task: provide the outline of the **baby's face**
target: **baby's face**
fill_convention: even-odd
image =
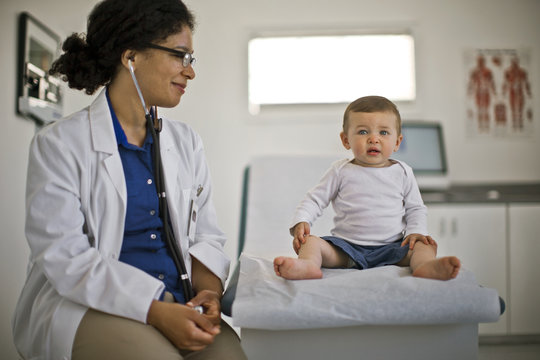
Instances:
[[[391,112],[376,112],[372,113],[356,112],[351,112],[348,117],[349,123],[347,133],[341,133],[342,142],[346,149],[351,149],[355,158],[354,162],[359,165],[369,167],[384,167],[390,165],[389,158],[398,149],[402,139],[402,135],[398,134],[396,120],[396,116]]]

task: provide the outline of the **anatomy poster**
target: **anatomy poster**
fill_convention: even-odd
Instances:
[[[465,53],[467,107],[467,117],[468,133],[472,135],[485,136],[532,136],[534,120],[530,68],[531,62],[529,50],[499,50],[487,49],[485,50],[470,50]]]

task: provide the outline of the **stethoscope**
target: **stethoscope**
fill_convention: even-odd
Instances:
[[[162,128],[162,119],[157,117],[157,107],[154,107],[152,113],[148,111],[130,59],[128,59],[128,67],[139,97],[143,106],[148,130],[151,134],[153,140],[152,155],[153,161],[155,182],[159,201],[159,210],[161,219],[163,223],[163,234],[180,277],[186,302],[190,301],[194,296],[194,292],[186,269],[181,250],[175,240],[174,234],[170,226],[169,221],[167,198],[163,173],[163,167],[161,159],[159,134]],[[196,306],[195,309],[202,314],[203,308]]]

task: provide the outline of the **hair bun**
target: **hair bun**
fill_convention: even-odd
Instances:
[[[78,53],[82,52],[89,53],[89,46],[86,42],[84,38],[80,35],[76,33],[72,33],[64,42],[62,46],[62,50],[65,52],[70,53]]]
[[[64,52],[52,65],[49,74],[54,75],[60,75],[63,80],[68,82],[68,87],[81,90],[85,89],[87,94],[92,95],[98,87],[106,83],[95,55],[90,46],[86,41],[83,35],[73,33],[63,42],[62,49]],[[104,76],[110,76],[108,73]]]

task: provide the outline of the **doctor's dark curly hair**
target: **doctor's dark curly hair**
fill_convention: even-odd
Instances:
[[[49,73],[53,75],[62,74],[61,78],[68,83],[69,87],[84,91],[89,95],[93,94],[98,88],[109,83],[115,76],[123,52],[128,49],[141,50],[145,48],[144,44],[164,40],[169,36],[180,32],[185,25],[193,31],[195,26],[194,16],[181,0],[104,0],[95,6],[88,18],[86,35],[74,33],[65,40],[62,47],[64,53],[53,63]]]

